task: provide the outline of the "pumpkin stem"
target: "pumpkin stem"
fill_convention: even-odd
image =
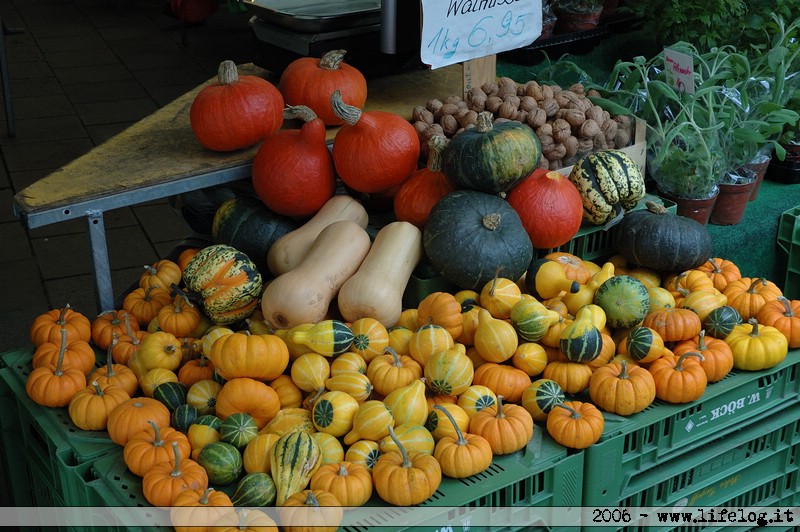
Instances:
[[[306,493],[306,498],[304,504],[307,506],[319,507],[319,503],[312,490],[308,489]]]
[[[91,382],[91,386],[94,388],[94,392],[96,396],[102,396],[105,394],[96,379]]]
[[[401,454],[403,460],[402,465],[403,468],[409,468],[413,465],[410,459],[407,451],[400,440],[397,437],[391,425],[389,427],[389,435],[394,443],[398,448]]]
[[[781,303],[783,305],[784,309],[783,315],[790,318],[796,316],[791,306],[789,299],[782,295],[777,298]]]
[[[494,277],[492,281],[492,284],[490,288],[489,293],[490,296],[494,296],[496,288],[500,273],[503,269],[503,265],[499,265],[496,269]]]
[[[239,523],[237,528],[240,530],[247,530],[247,510],[242,509],[239,513]]]
[[[128,313],[126,312],[124,315],[125,328],[127,336],[131,338],[131,343],[134,345],[140,345],[140,340],[138,335],[134,334],[131,328],[130,323],[130,318]]]
[[[56,366],[54,373],[54,375],[59,377],[63,375],[63,371],[62,366],[64,358],[66,352],[67,342],[67,333],[66,329],[62,324],[60,331],[61,338]]]
[[[67,313],[71,308],[70,304],[68,303],[60,310],[58,319],[56,320],[56,324],[61,325],[63,326],[66,322],[66,317]]]
[[[629,376],[628,371],[627,361],[623,358],[620,363],[621,364],[621,368],[620,372],[618,376],[619,379],[628,379]]]
[[[296,106],[287,106],[283,112],[283,118],[287,120],[300,119],[307,123],[312,121],[318,117],[311,108],[303,105],[298,105]]]
[[[225,60],[220,63],[218,70],[218,83],[221,85],[229,85],[237,82],[239,78],[237,66],[232,60]]]
[[[505,417],[505,414],[503,410],[503,396],[501,395],[497,395],[497,409],[496,418],[501,419]]]
[[[386,353],[390,354],[393,358],[392,366],[396,367],[403,367],[403,365],[399,356],[397,352],[391,347],[385,347],[384,349],[384,353]]]
[[[165,443],[163,439],[160,431],[160,427],[152,420],[148,420],[148,424],[153,428],[154,432],[154,440],[152,444],[155,447],[162,447]]]
[[[329,51],[320,58],[319,67],[325,70],[338,70],[347,52],[347,50],[339,49]]]
[[[645,206],[649,212],[659,215],[666,214],[667,212],[666,208],[662,205],[651,201],[645,201]]]
[[[183,475],[180,469],[180,463],[181,457],[177,441],[173,441],[172,446],[175,458],[175,465],[173,470],[170,474],[171,477],[179,477]]]
[[[680,355],[675,367],[675,371],[683,371],[683,362],[689,357],[697,357],[701,361],[706,360],[701,353],[696,351],[690,351]]]
[[[580,413],[571,406],[566,404],[567,403],[558,403],[553,406],[558,407],[568,410],[571,414],[572,419],[579,419],[582,417]]]
[[[752,337],[758,337],[760,334],[758,327],[758,323],[757,319],[753,317],[753,318],[748,319],[748,323],[752,326],[752,329],[750,335]]]
[[[454,428],[457,438],[456,445],[465,445],[469,443],[464,436],[451,413],[447,409],[442,406],[437,404],[433,408],[442,412],[448,419]]]
[[[340,89],[336,89],[331,96],[331,104],[334,114],[348,124],[352,126],[356,124],[359,120],[361,118],[362,112],[359,108],[345,103],[343,100]]]
[[[116,333],[112,333],[112,339],[107,350],[107,371],[106,376],[109,377],[116,374],[113,369],[113,356],[112,354],[118,342],[118,338]]]
[[[209,502],[209,498],[210,494],[214,491],[214,488],[210,487],[208,487],[204,492],[198,502],[203,505],[207,505]]]
[[[712,273],[717,274],[723,273],[722,272],[722,270],[721,270],[719,265],[714,258],[709,258],[708,261],[712,266]]]
[[[500,225],[501,217],[500,213],[492,213],[483,216],[482,221],[482,225],[487,229],[492,231],[496,229]]]
[[[429,150],[429,156],[427,165],[427,169],[431,172],[441,172],[442,166],[442,152],[446,144],[445,138],[439,135],[432,135],[428,142]]]
[[[344,463],[343,462],[339,464],[338,476],[348,476],[348,473],[347,468],[346,468]]]
[[[144,265],[143,267],[147,274],[151,276],[157,275],[158,271],[158,270],[151,265]]]
[[[766,279],[764,278],[756,278],[751,282],[750,286],[747,291],[747,293],[752,294],[756,293],[756,286],[760,283],[766,286]]]
[[[706,330],[702,329],[699,334],[697,349],[700,352],[707,350],[708,348],[705,342],[705,331]]]
[[[151,292],[156,288],[158,287],[154,285],[150,285],[145,289],[145,293],[143,297],[143,301],[148,302],[152,300]]]
[[[490,132],[493,128],[493,113],[487,111],[483,111],[478,114],[475,128],[477,132],[483,133]]]

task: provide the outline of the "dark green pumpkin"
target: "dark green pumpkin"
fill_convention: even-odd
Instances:
[[[267,273],[267,253],[274,242],[283,235],[297,228],[299,224],[289,218],[277,214],[269,210],[259,199],[248,196],[241,196],[226,200],[217,208],[212,225],[212,237],[215,243],[229,245],[241,251],[249,256],[261,272]]]
[[[166,406],[171,414],[180,406],[186,403],[187,395],[187,388],[183,383],[177,382],[165,382],[160,384],[153,390],[152,397]]]
[[[239,449],[244,448],[247,444],[258,436],[259,429],[255,420],[250,414],[242,412],[238,412],[230,415],[223,421],[220,427],[220,431],[221,441],[228,443]]]
[[[648,327],[642,326],[636,326],[631,329],[625,339],[628,354],[634,359],[638,361],[644,360],[649,361],[660,356],[663,345],[663,341],[656,337],[658,333]]]
[[[595,293],[594,303],[600,306],[606,314],[607,324],[614,329],[632,327],[641,323],[649,311],[650,297],[646,287],[639,279],[628,275],[615,275],[602,283]]]
[[[663,206],[647,201],[646,209],[633,211],[625,215],[621,221],[613,230],[613,238],[616,248],[629,264],[664,271],[674,271],[679,272],[692,269],[706,262],[712,255],[712,243],[711,238],[705,226],[690,218],[669,213]]]
[[[559,341],[559,348],[566,358],[573,362],[584,363],[590,362],[599,356],[602,348],[602,337],[600,331],[593,323],[591,317],[591,311],[584,312],[579,311],[575,319],[563,329]]]
[[[462,289],[468,289],[480,292],[485,284],[494,278],[498,268],[502,268],[503,278],[518,279],[526,272],[533,255],[533,247],[516,211],[503,199],[495,195],[472,190],[458,190],[448,194],[436,203],[423,230],[424,251],[432,265],[444,279]]]
[[[219,431],[223,420],[213,415],[207,414],[197,417],[193,424],[210,426],[212,428]]]
[[[270,474],[262,472],[253,472],[245,475],[241,478],[231,499],[235,507],[264,507],[273,505],[276,498],[276,488],[273,480]]]
[[[703,321],[702,324],[706,334],[718,339],[723,339],[728,336],[735,326],[742,323],[742,318],[738,311],[732,307],[725,305],[711,310]]]
[[[641,171],[634,161],[624,152],[617,150],[603,150],[591,154],[578,161],[570,172],[569,178],[581,194],[584,208],[584,220],[595,225],[604,224],[623,212],[632,209],[645,194],[645,184]]]
[[[206,469],[210,483],[222,486],[230,484],[238,479],[243,468],[242,454],[234,445],[220,441],[207,444],[203,447],[197,457],[197,462]]]
[[[213,322],[221,325],[232,324],[249,316],[254,311],[261,293],[262,285],[262,277],[257,267],[247,255],[234,247],[224,244],[215,244],[201,249],[188,263],[183,273],[183,279],[189,290],[200,294],[204,311]]]
[[[177,430],[184,433],[188,431],[189,426],[196,422],[198,415],[198,411],[195,406],[188,404],[181,404],[172,412],[171,419],[171,425]]]
[[[523,405],[537,422],[546,420],[547,415],[556,405],[565,402],[565,395],[560,385],[554,380],[541,378],[534,381],[528,387],[523,394]]]
[[[522,181],[537,168],[542,154],[541,144],[537,136],[528,125],[515,121],[492,123],[492,114],[488,112],[479,113],[476,126],[462,131],[453,137],[442,152],[442,170],[448,178],[460,188],[472,189],[491,193],[506,192]]]

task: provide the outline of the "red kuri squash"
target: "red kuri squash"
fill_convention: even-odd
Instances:
[[[400,188],[394,197],[394,211],[398,220],[411,223],[421,229],[427,220],[431,209],[436,202],[450,192],[455,191],[455,186],[441,170],[441,153],[446,143],[445,138],[434,134],[428,142],[429,150],[429,157],[426,167],[416,170],[411,176]]]

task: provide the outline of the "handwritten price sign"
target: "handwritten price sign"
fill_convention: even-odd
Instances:
[[[421,58],[423,62],[437,68],[518,48],[530,44],[542,33],[542,13],[541,0],[422,0],[423,15],[421,45]]]

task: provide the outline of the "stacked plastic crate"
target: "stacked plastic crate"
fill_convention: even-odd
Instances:
[[[784,212],[779,221],[777,240],[778,245],[786,254],[787,259],[786,268],[786,274],[784,284],[784,295],[790,299],[796,299],[800,298],[800,205]]]

